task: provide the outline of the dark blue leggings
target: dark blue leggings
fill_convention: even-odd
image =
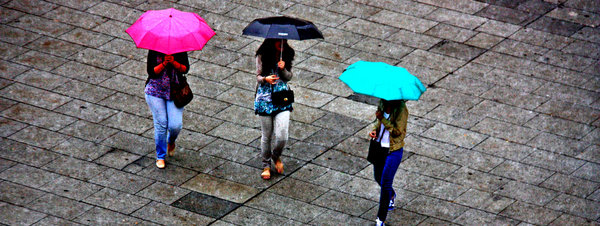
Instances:
[[[389,204],[391,197],[395,196],[396,194],[392,186],[394,177],[401,162],[403,153],[403,148],[392,152],[388,155],[384,164],[374,164],[374,175],[375,179],[381,188],[379,207],[378,211],[377,216],[381,221],[385,221],[387,215]]]

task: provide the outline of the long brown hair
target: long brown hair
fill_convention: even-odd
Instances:
[[[276,70],[277,66],[277,62],[279,61],[280,57],[277,53],[278,53],[275,45],[277,41],[281,41],[281,39],[266,39],[261,45],[256,52],[256,56],[260,55],[262,63],[262,71],[263,75],[270,74],[272,70]],[[283,51],[282,59],[285,63],[285,68],[290,72],[292,67],[292,62],[295,55],[295,51],[288,45],[287,40],[283,40],[283,46],[282,53]]]

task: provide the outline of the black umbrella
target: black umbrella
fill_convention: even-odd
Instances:
[[[244,28],[243,35],[247,35],[266,38],[281,39],[306,40],[309,39],[324,38],[322,34],[312,22],[295,18],[283,16],[279,16],[277,17],[271,17],[256,19]]]

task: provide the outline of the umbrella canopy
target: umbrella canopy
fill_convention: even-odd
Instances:
[[[215,34],[215,33],[199,15],[191,12],[183,12],[172,8],[162,10],[150,10],[141,15],[137,21],[126,30],[135,43],[138,48],[148,49],[153,50],[167,54],[197,50],[201,50],[204,46]]]
[[[280,16],[278,17],[272,17],[256,19],[244,28],[243,33],[245,35],[267,38],[279,39],[283,39],[304,40],[308,39],[325,38],[313,23],[308,21],[284,16]]]
[[[418,100],[422,93],[426,91],[425,87],[418,78],[412,75],[405,68],[389,65],[382,62],[375,62],[359,61],[349,66],[338,78],[345,83],[355,92],[380,98],[387,100]]]

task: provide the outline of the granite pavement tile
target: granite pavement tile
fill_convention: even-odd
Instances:
[[[423,213],[426,215],[431,215],[447,220],[452,220],[458,217],[469,209],[466,207],[442,200],[421,195],[409,203],[406,207],[407,210],[419,213]]]
[[[43,169],[59,174],[75,178],[86,181],[91,179],[97,175],[101,173],[107,169],[107,167],[94,163],[69,157],[62,156],[43,166]]]
[[[47,216],[34,224],[32,225],[41,226],[61,225],[67,226],[71,226],[82,225],[65,219],[52,216]]]
[[[94,103],[96,103],[115,93],[115,91],[87,83],[74,80],[71,80],[54,89],[53,91],[70,97],[80,99]]]
[[[116,149],[110,149],[109,151],[94,161],[96,162],[96,163],[110,167],[118,169],[121,169],[140,158],[140,156],[135,154]]]
[[[222,220],[228,222],[238,225],[285,225],[290,221],[288,218],[249,207],[245,206],[241,206],[229,214],[223,217]]]
[[[190,191],[179,187],[167,184],[160,182],[156,182],[151,185],[136,193],[136,195],[169,205],[178,200],[182,197],[190,193]]]
[[[58,133],[44,129],[33,126],[29,126],[11,135],[9,138],[17,141],[22,142],[38,147],[49,149],[59,144],[68,139],[68,136]]]
[[[303,202],[282,196],[269,192],[264,192],[255,198],[251,200],[247,203],[248,206],[259,209],[266,212],[289,217],[297,220],[303,223],[307,223],[311,221],[324,212],[326,209],[315,205]]]
[[[539,135],[529,142],[529,145],[540,149],[550,151],[554,153],[561,154],[568,156],[574,157],[582,153],[589,144],[588,142],[583,141],[579,141],[575,139],[566,137],[544,132],[539,134]]]
[[[70,61],[70,62],[62,65],[51,71],[54,73],[67,77],[93,84],[97,84],[105,80],[110,78],[117,73],[110,71],[106,69],[99,68],[84,64],[76,62]]]
[[[137,196],[125,193],[115,190],[109,188],[105,188],[82,200],[85,202],[125,214],[130,214],[151,202],[150,200]]]
[[[519,90],[518,88],[501,85],[497,85],[490,89],[486,92],[481,95],[481,97],[490,100],[509,105],[529,110],[544,111],[541,109],[535,109],[545,103],[547,104],[548,97],[540,96]]]
[[[85,203],[62,197],[52,194],[47,194],[25,206],[34,210],[46,213],[63,218],[68,219],[73,219],[78,216],[85,212],[94,207]]]
[[[359,216],[366,212],[374,206],[378,204],[378,202],[373,201],[358,197],[348,194],[331,190],[312,202],[312,204],[332,209],[348,214],[352,216]]]
[[[496,194],[515,199],[516,200],[534,204],[536,205],[543,206],[547,204],[559,195],[560,193],[555,191],[517,181],[511,181],[503,186],[493,194]]]
[[[351,175],[355,174],[368,165],[368,162],[364,159],[353,156],[334,150],[329,150],[319,157],[313,161],[316,164],[324,166],[333,169],[346,173],[351,174]]]
[[[590,162],[586,162],[583,166],[578,169],[572,174],[573,176],[593,181],[598,182],[600,182],[600,177],[597,173],[593,173],[600,169],[600,164],[598,164]]]
[[[350,19],[350,17],[345,15],[325,10],[321,7],[313,7],[300,4],[296,4],[283,11],[282,13],[293,17],[302,18],[306,20],[312,21],[313,23],[326,25],[327,26],[336,27],[346,21]]]
[[[63,176],[59,176],[59,177],[53,180],[38,189],[43,190],[47,192],[65,197],[79,201],[80,201],[102,189],[103,187],[98,185]]]
[[[208,224],[215,219],[188,211],[160,203],[156,202],[151,202],[151,203],[138,210],[131,215],[135,217],[141,218],[149,221],[164,225],[174,224],[181,225],[204,225]]]
[[[105,107],[92,103],[87,102],[80,100],[75,99],[55,109],[55,111],[74,117],[85,120],[91,122],[98,123],[113,115],[119,112],[116,110]]]
[[[135,134],[141,134],[149,129],[153,128],[153,121],[150,119],[123,112],[119,112],[101,122],[101,124],[127,132]]]
[[[329,189],[316,185],[291,178],[286,178],[272,186],[270,191],[280,195],[288,197],[309,203],[313,201],[326,193]]]
[[[585,27],[583,28],[571,36],[571,37],[596,43],[600,43],[600,34],[596,29],[589,27]]]
[[[443,180],[427,176],[425,176],[419,172],[404,171],[406,175],[396,176],[394,184],[404,185],[403,189],[417,193],[429,195],[440,199],[447,200],[453,200],[459,197],[460,195],[468,190],[468,187],[457,184]]]
[[[10,204],[4,202],[0,202],[0,213],[4,216],[0,221],[1,223],[9,225],[18,225],[16,224],[30,225],[38,221],[47,216],[46,214],[18,206]]]
[[[508,141],[517,143],[524,144],[531,140],[541,132],[537,130],[512,124],[489,118],[485,118],[472,128],[472,130],[498,138],[501,138]]]
[[[593,162],[598,163],[600,163],[600,146],[598,145],[592,145],[587,148],[586,148],[584,152],[576,156],[578,158]]]
[[[244,203],[250,200],[260,192],[260,190],[249,186],[226,180],[222,179],[206,174],[199,174],[189,180],[184,184],[181,187],[201,193],[209,195],[237,203]]]
[[[469,224],[492,225],[505,225],[503,224],[512,225],[516,225],[520,221],[497,215],[474,209],[470,209],[465,212],[461,216],[453,221],[460,224]]]
[[[104,209],[99,207],[95,207],[88,211],[72,220],[82,224],[91,225],[108,225],[113,224],[113,225],[117,224],[124,225],[135,225],[139,224],[146,225],[156,225],[156,224],[136,218],[120,213],[110,210]]]
[[[553,117],[546,115],[540,114],[535,117],[525,124],[525,126],[531,128],[544,131],[550,133],[564,136],[576,139],[580,139],[586,135],[593,130],[593,127],[588,125],[558,118]]]
[[[344,213],[332,210],[328,210],[320,215],[312,221],[311,220],[310,224],[321,225],[328,225],[330,226],[343,224],[344,225],[367,225],[371,222],[362,218],[354,216]]]
[[[485,139],[486,135],[455,127],[446,125],[447,124],[438,123],[433,127],[423,133],[423,136],[432,139],[439,140],[456,145],[467,148],[471,148],[475,146]]]
[[[505,216],[532,224],[548,224],[561,215],[561,213],[547,208],[541,207],[523,202],[517,201],[508,207],[499,214]]]
[[[512,161],[506,161],[489,172],[492,174],[508,178],[527,183],[534,184],[538,184],[542,182],[553,174],[554,174],[554,171],[549,170],[541,168],[535,166]]]
[[[1,134],[3,138],[11,135],[24,128],[28,126],[28,125],[17,121],[2,117],[0,117],[0,125],[3,129],[0,133]]]
[[[338,189],[338,188],[352,179],[351,175],[328,168],[309,163],[305,166],[301,168],[290,177],[317,185],[333,189]]]
[[[60,156],[53,152],[43,149],[4,138],[1,138],[0,141],[2,141],[3,145],[0,149],[0,157],[38,167],[42,166],[54,160]]]
[[[548,204],[549,208],[559,211],[567,212],[573,215],[583,217],[587,219],[593,220],[598,218],[600,213],[596,211],[600,205],[600,203],[596,201],[592,201],[583,199],[576,197],[563,194],[558,197]]]
[[[108,42],[114,38],[112,36],[90,30],[80,28],[76,28],[66,33],[65,33],[58,37],[60,39],[71,42],[88,47],[96,48]],[[110,69],[109,67],[105,69]],[[75,56],[70,56],[73,57]],[[71,62],[74,63],[76,62]],[[85,63],[87,62],[82,62]]]
[[[228,141],[222,139],[218,139],[203,148],[199,150],[199,152],[213,156],[221,158],[240,163],[245,163],[261,153],[255,148]]]
[[[44,90],[16,83],[2,89],[1,96],[14,100],[27,103],[35,106],[48,109],[52,109],[56,108],[65,103],[72,99],[71,98],[58,94]]]
[[[523,163],[532,165],[558,172],[569,174],[585,164],[585,161],[563,155],[548,152],[540,150],[537,150],[530,155],[526,158],[522,160]]]
[[[272,176],[271,180],[265,180],[261,178],[259,172],[261,172],[259,168],[255,168],[251,166],[230,162],[226,162],[219,166],[218,166],[208,173],[209,175],[213,176],[237,183],[252,187],[260,190],[265,189],[278,182],[283,177]],[[289,161],[282,160],[286,166]],[[287,171],[290,171],[289,167]],[[275,172],[273,169],[273,175]]]
[[[0,28],[0,34],[2,34],[0,39],[2,41],[18,45],[23,45],[28,43],[40,37],[40,35],[36,33],[24,30],[14,27],[5,25],[1,25]]]
[[[49,37],[45,36],[32,42],[26,45],[25,47],[31,49],[35,49],[45,53],[66,58],[78,52],[79,51],[84,49],[84,47],[80,45]],[[11,51],[19,50],[18,48]]]
[[[121,131],[104,140],[101,144],[135,154],[141,155],[145,155],[151,152],[155,154],[155,145],[152,139],[137,135]]]
[[[342,24],[337,27],[344,30],[349,31],[363,35],[376,38],[383,39],[396,32],[397,32],[398,28],[372,22],[371,21],[358,18],[353,18],[348,20]],[[378,14],[371,17],[371,19],[376,18],[380,18],[376,15],[386,15],[382,10]],[[372,21],[379,22],[386,19],[382,18],[380,19],[375,19]],[[392,11],[388,13],[393,13]]]
[[[493,192],[497,190],[509,182],[508,179],[493,175],[489,173],[481,172],[467,167],[463,167],[456,171],[450,176],[445,180],[464,186],[464,187],[476,189],[488,192]]]
[[[74,28],[73,26],[55,21],[53,20],[29,14],[21,17],[10,24],[10,25],[28,30],[36,33],[45,35],[53,37],[56,37]]]
[[[132,174],[118,170],[111,169],[107,169],[93,178],[88,181],[90,182],[121,191],[131,194],[134,194],[141,190],[145,188],[154,182],[153,180]]]
[[[508,141],[508,140],[491,137],[488,138],[473,148],[473,150],[479,151],[481,152],[515,161],[519,161],[525,158],[534,151],[531,147],[524,145]]]
[[[2,202],[9,203],[17,205],[25,205],[31,202],[44,195],[45,192],[25,186],[17,184],[7,181],[2,181],[0,184],[0,199]]]
[[[554,226],[569,224],[575,224],[579,225],[592,224],[593,221],[591,220],[587,220],[583,218],[567,214],[564,214],[559,217],[560,218],[555,219],[552,223],[548,224]]]
[[[192,191],[180,199],[170,205],[175,207],[197,213],[214,218],[220,218],[226,215],[240,206],[239,204],[229,201]]]
[[[119,132],[119,130],[98,124],[88,122],[80,120],[60,130],[59,132],[67,135],[79,138],[98,143],[115,134]]]
[[[540,186],[546,188],[558,191],[575,196],[581,198],[585,198],[592,194],[596,190],[600,187],[599,183],[574,177],[559,173],[552,176],[542,183]]]
[[[574,40],[568,37],[547,33],[542,31],[536,30],[529,28],[525,28],[519,30],[508,38],[527,43],[552,49],[561,49],[573,42]]]

